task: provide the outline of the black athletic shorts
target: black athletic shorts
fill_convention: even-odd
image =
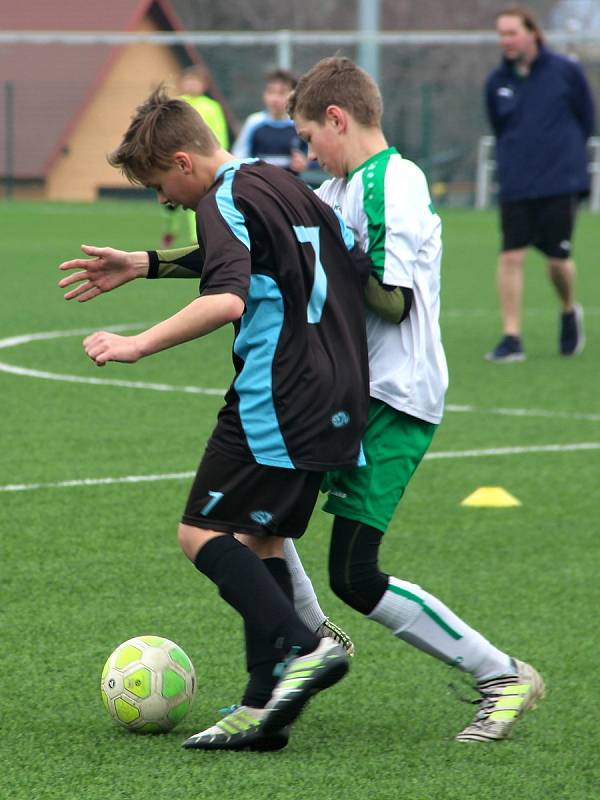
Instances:
[[[501,203],[502,251],[521,249],[531,245],[550,258],[567,259],[572,255],[572,236],[574,228],[579,196],[575,194],[563,194],[548,197],[505,202]]]
[[[260,536],[271,535],[298,538],[304,533],[317,500],[323,476],[322,472],[272,467],[252,462],[237,461],[210,446],[205,452],[195,477],[182,519],[183,523],[200,528],[234,533],[241,532]]]

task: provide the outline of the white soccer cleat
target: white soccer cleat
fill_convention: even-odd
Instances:
[[[510,737],[515,724],[526,711],[535,708],[538,700],[544,697],[545,691],[544,681],[539,673],[530,665],[513,658],[516,673],[492,679],[476,686],[481,695],[479,700],[480,708],[472,723],[456,736],[457,741],[476,741],[481,742],[502,740]]]

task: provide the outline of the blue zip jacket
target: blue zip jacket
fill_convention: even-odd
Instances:
[[[587,165],[586,141],[594,132],[594,106],[590,88],[579,63],[541,46],[528,76],[524,77],[518,75],[511,62],[506,59],[488,76],[485,87],[485,97],[488,115],[496,140],[497,175],[501,202],[544,197],[568,193],[585,194],[589,192],[590,180]]]

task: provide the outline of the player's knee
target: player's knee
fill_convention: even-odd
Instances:
[[[336,571],[331,571],[329,577],[330,588],[335,595],[345,603],[356,610],[362,610],[356,606],[356,600],[353,593],[353,588],[349,579],[344,575]]]
[[[190,560],[193,560],[193,554],[191,554],[192,538],[190,532],[190,527],[181,523],[178,527],[177,534],[178,543],[181,549]]]
[[[500,255],[500,264],[502,268],[509,269],[518,269],[522,267],[525,255],[525,251],[521,249],[517,250],[511,250],[503,251]]]
[[[255,553],[260,559],[275,558],[284,558],[284,538],[277,536],[265,536],[261,537],[248,534],[236,533],[235,538]]]
[[[552,277],[556,275],[570,277],[574,271],[574,262],[568,258],[557,258],[549,257],[547,263],[548,269]]]
[[[194,561],[201,547],[210,539],[218,535],[224,535],[217,532],[209,531],[182,523],[180,523],[177,534],[179,546],[190,561]]]
[[[330,588],[339,599],[360,613],[369,614],[375,607],[385,592],[388,581],[388,576],[379,570],[377,563],[371,563],[347,570],[343,568],[330,567]]]

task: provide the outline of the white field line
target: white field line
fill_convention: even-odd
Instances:
[[[42,341],[75,336],[85,336],[99,329],[113,332],[117,332],[142,328],[146,327],[153,323],[143,322],[137,323],[126,323],[102,327],[76,329],[55,331],[50,331],[26,334],[0,339],[0,349],[4,349],[13,347],[35,341]]]
[[[192,471],[144,475],[133,475],[118,477],[79,479],[48,483],[14,484],[0,486],[0,492],[13,492],[43,489],[55,489],[96,486],[103,485],[151,482],[188,479],[196,474]],[[510,447],[460,451],[444,451],[432,452],[425,455],[425,460],[454,459],[503,456],[540,453],[558,453],[580,451],[600,450],[600,442],[586,442],[582,443],[545,445],[526,447]]]
[[[68,374],[63,374],[28,368],[0,361],[0,372],[21,376],[72,383],[115,386],[125,388],[204,395],[223,397],[227,389],[159,383],[90,377]],[[540,409],[498,408],[485,409],[469,405],[457,405],[447,404],[446,411],[453,413],[473,413],[525,417],[556,418],[591,421],[595,422],[600,421],[600,413],[586,413],[563,411],[552,411]],[[0,349],[5,349],[36,341],[43,341],[72,336],[84,336],[97,329],[81,329],[33,333],[0,339]],[[151,323],[139,322],[108,326],[104,326],[104,330],[116,332],[147,327]]]
[[[0,372],[22,376],[55,381],[93,385],[106,385],[119,387],[167,392],[176,392],[224,397],[225,389],[199,387],[195,386],[180,386],[168,384],[90,377],[68,374],[63,374],[28,368],[0,361]],[[14,347],[34,341],[44,341],[73,336],[84,336],[99,328],[41,332],[5,338],[0,340],[0,349],[4,349]],[[126,323],[118,325],[106,326],[103,330],[115,332],[144,328],[153,323],[142,322],[138,323]]]
[[[485,308],[449,309],[442,307],[440,315],[442,323],[447,319],[459,318],[460,319],[481,316],[489,317],[491,311]],[[527,316],[545,316],[543,317],[555,316],[555,312],[550,308],[538,307],[540,308],[529,308],[525,311]],[[596,316],[600,314],[600,307],[595,307],[585,305],[584,310],[584,316]]]
[[[585,443],[563,444],[556,444],[533,446],[521,446],[459,451],[440,451],[427,453],[423,458],[427,460],[471,458],[539,453],[555,453],[596,450],[600,449],[600,442],[583,442]]]
[[[117,379],[106,379],[48,372],[11,365],[0,361],[0,372],[29,377],[72,383],[114,386],[125,388],[140,389],[167,392],[174,392],[218,396],[223,397],[226,391],[225,389],[207,388],[192,386],[130,381]]]
[[[92,479],[79,479],[48,483],[14,484],[0,486],[0,492],[8,492],[27,491],[41,489],[55,489],[107,485],[127,483],[132,484],[146,482],[152,482],[173,480],[188,479],[194,476],[195,472],[191,471],[189,472],[183,472],[148,475],[134,475],[119,477],[112,477]]]
[[[544,410],[540,409],[502,408],[480,408],[469,405],[453,405],[449,404],[445,406],[445,411],[459,413],[476,413],[508,416],[525,417],[550,418],[560,418],[576,420],[596,421],[600,421],[600,413],[588,413]]]

